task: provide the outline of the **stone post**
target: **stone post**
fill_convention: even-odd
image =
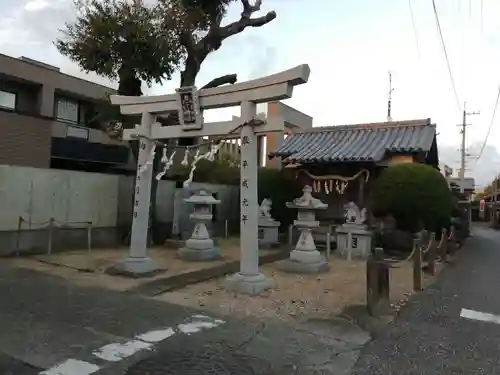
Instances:
[[[240,272],[227,278],[225,285],[227,290],[238,292],[243,294],[256,295],[274,286],[274,281],[264,276],[259,270],[258,218],[259,214],[258,196],[257,185],[258,181],[257,138],[252,125],[244,125],[241,130],[240,184],[241,184],[240,203],[241,216],[240,217],[241,255],[240,262]],[[249,122],[256,117],[256,104],[253,102],[243,102],[241,105],[241,121],[244,123]]]
[[[140,140],[136,178],[131,237],[131,242],[128,257],[119,262],[111,267],[108,271],[114,274],[134,275],[135,277],[148,276],[158,271],[158,269],[154,262],[147,254],[148,240],[149,215],[151,195],[151,189],[153,170],[153,165],[146,166],[147,163],[151,156],[154,145],[152,141],[147,138],[141,138]],[[144,112],[141,119],[141,124],[139,128],[140,134],[150,138],[151,136],[151,128],[154,121],[154,117],[150,113]]]
[[[374,253],[368,258],[366,271],[367,291],[367,308],[370,315],[375,317],[384,315],[388,313],[390,309],[390,274],[389,263],[383,259],[383,256],[379,254],[383,253],[383,249],[377,248]]]

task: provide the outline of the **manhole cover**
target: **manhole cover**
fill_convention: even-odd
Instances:
[[[153,357],[142,361],[129,368],[126,375],[256,375],[248,363],[248,359],[242,356],[236,355],[228,351],[219,350],[212,347],[203,347],[195,350],[161,351]]]

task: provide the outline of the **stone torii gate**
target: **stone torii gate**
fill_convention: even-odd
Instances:
[[[247,294],[257,294],[271,287],[274,283],[259,272],[258,257],[258,242],[257,135],[284,130],[285,122],[284,116],[260,121],[256,117],[256,104],[291,98],[294,86],[307,82],[310,74],[309,65],[301,65],[294,68],[269,76],[228,86],[198,90],[194,87],[179,88],[176,94],[138,97],[119,96],[115,95],[111,96],[111,103],[119,106],[123,115],[142,115],[141,124],[134,129],[123,130],[123,140],[140,139],[140,144],[136,180],[136,185],[130,249],[127,257],[114,268],[137,276],[149,274],[156,271],[157,267],[147,253],[147,238],[151,193],[152,167],[143,169],[154,149],[155,140],[174,139],[184,137],[223,136],[234,131],[240,131],[241,147],[241,187],[240,202],[241,206],[240,229],[241,253],[240,272],[227,278],[227,289]],[[241,106],[241,115],[229,121],[203,123],[203,110],[228,107]],[[174,112],[179,112],[180,125],[163,126],[156,121],[157,116],[164,115]]]

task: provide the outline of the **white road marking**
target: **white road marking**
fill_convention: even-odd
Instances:
[[[466,309],[462,308],[460,316],[466,319],[482,321],[500,324],[500,316],[488,313],[485,313],[473,310]]]
[[[153,349],[153,344],[138,340],[133,340],[123,343],[114,343],[106,345],[92,352],[92,354],[101,359],[111,362],[116,362],[120,361],[125,358],[129,357],[135,354],[140,351]]]
[[[136,339],[147,342],[152,343],[157,343],[162,341],[176,334],[173,328],[169,327],[164,329],[151,331],[137,336],[136,335]]]
[[[105,345],[98,349],[92,352],[93,355],[103,360],[110,362],[118,362],[125,358],[129,357],[140,351],[146,350],[150,351],[154,349],[154,344],[158,343],[175,335],[175,330],[170,327],[151,331],[135,336],[135,340],[131,340],[124,343],[113,343]],[[95,364],[75,359],[67,359],[67,360],[49,369],[39,373],[39,375],[89,375],[99,370],[101,368]],[[205,329],[210,329],[226,323],[225,321],[198,314],[190,316],[188,323],[178,324],[177,327],[182,333],[189,335],[200,332]]]
[[[184,333],[188,335],[199,332],[203,329],[210,329],[216,327],[223,323],[219,323],[215,321],[192,321],[192,322],[181,324],[178,325],[179,330]]]
[[[39,375],[89,375],[99,370],[99,366],[91,363],[79,360],[73,359],[67,359],[67,360],[53,367],[39,373]]]

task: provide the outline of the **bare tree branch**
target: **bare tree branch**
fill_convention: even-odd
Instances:
[[[181,85],[186,86],[193,85],[202,63],[211,52],[218,50],[221,46],[223,41],[229,37],[243,32],[246,27],[262,27],[276,18],[276,13],[273,11],[268,12],[265,16],[255,18],[251,18],[253,13],[260,11],[262,0],[255,0],[255,4],[251,5],[249,0],[240,0],[243,6],[243,10],[239,20],[222,27],[220,26],[222,19],[221,17],[213,16],[210,22],[209,32],[201,39],[197,43],[194,39],[192,33],[187,29],[182,38],[181,42],[187,51],[187,57],[184,70],[181,73]],[[218,79],[215,83],[209,82],[210,87],[215,87],[223,84],[237,82],[235,78],[229,76],[222,81]]]
[[[242,18],[250,18],[251,15],[256,12],[260,10],[262,2],[262,0],[256,0],[255,4],[253,6],[251,5],[250,4],[248,0],[241,0],[243,6],[243,10],[242,15],[241,13]]]
[[[240,19],[223,27],[215,27],[202,39],[197,44],[197,45],[205,48],[199,48],[209,52],[213,49],[217,49],[221,44],[223,40],[229,37],[242,32],[247,27],[260,27],[270,22],[276,18],[276,12],[272,11],[263,16],[255,18],[251,18],[251,15],[256,12],[260,11],[262,0],[256,0],[255,5],[250,5],[249,0],[241,0],[243,8]]]
[[[236,83],[237,79],[237,75],[235,74],[228,74],[230,75],[225,75],[214,79],[209,82],[204,86],[200,89],[205,89],[217,87],[221,86],[225,84],[232,84]]]

